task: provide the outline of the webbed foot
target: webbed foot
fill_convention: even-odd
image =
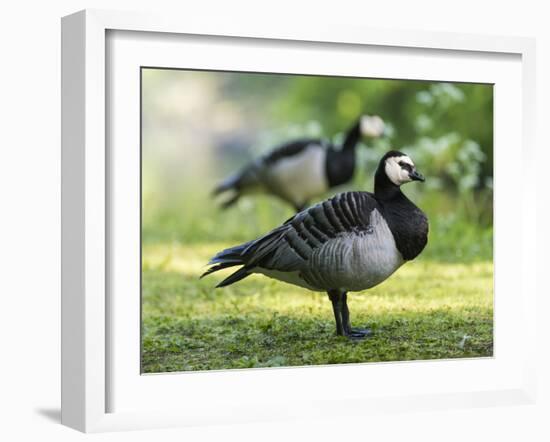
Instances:
[[[358,328],[352,327],[348,335],[351,337],[357,337],[364,338],[372,336],[373,332],[370,328]]]

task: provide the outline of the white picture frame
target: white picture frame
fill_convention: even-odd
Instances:
[[[179,409],[155,405],[133,409],[113,407],[110,397],[116,386],[112,383],[114,357],[109,337],[118,318],[113,313],[109,293],[114,275],[109,264],[109,247],[117,230],[107,228],[117,199],[109,183],[112,161],[118,164],[131,164],[112,159],[108,149],[112,134],[107,131],[106,123],[112,116],[108,104],[109,82],[114,79],[107,67],[120,52],[109,51],[108,34],[138,32],[145,39],[150,36],[217,36],[218,40],[235,39],[257,42],[283,42],[287,47],[300,44],[337,46],[343,48],[371,47],[382,53],[397,48],[403,52],[425,49],[434,59],[450,54],[469,54],[480,62],[491,54],[513,58],[519,70],[513,78],[520,79],[520,91],[510,91],[519,102],[513,113],[508,114],[507,126],[514,122],[519,145],[514,152],[519,155],[522,176],[528,176],[534,169],[535,148],[533,134],[535,83],[535,48],[533,39],[406,31],[395,31],[314,25],[298,28],[276,25],[270,27],[252,23],[244,27],[179,17],[165,17],[88,9],[63,18],[62,25],[62,395],[62,423],[85,432],[242,422],[335,415],[335,407],[341,415],[368,414],[374,410],[395,411],[532,403],[536,395],[535,360],[536,274],[527,257],[535,255],[536,194],[523,187],[508,189],[495,180],[496,200],[500,190],[513,192],[521,201],[519,226],[520,238],[515,245],[521,267],[513,275],[503,260],[502,272],[497,265],[495,278],[502,288],[509,282],[519,290],[517,325],[524,338],[522,350],[513,364],[497,366],[499,354],[484,366],[450,361],[444,365],[416,362],[399,366],[388,364],[351,365],[347,367],[323,367],[323,377],[331,377],[338,369],[351,379],[368,369],[380,374],[405,369],[426,380],[443,373],[448,376],[461,371],[472,376],[479,370],[480,382],[473,389],[466,383],[453,390],[445,382],[435,383],[431,391],[379,392],[374,396],[363,392],[339,397],[337,392],[314,396],[306,384],[312,372],[304,373],[301,368],[291,369],[233,371],[230,375],[215,373],[194,374],[187,387],[193,384],[222,391],[229,381],[268,391],[274,375],[305,385],[303,403],[293,399],[294,406],[276,397],[271,404],[254,403],[254,392],[230,399],[221,395],[219,405],[214,403],[207,413],[193,397],[193,391]],[[119,395],[140,388],[166,392],[177,387],[168,374],[150,382],[151,386],[128,383]],[[498,165],[503,170],[519,163],[518,157]],[[484,389],[482,380],[491,376],[499,381]],[[129,378],[140,380],[139,363],[135,372],[127,373]],[[495,132],[495,151],[505,144]],[[497,367],[505,374],[500,379],[492,373]],[[501,105],[496,97],[495,115]],[[504,334],[509,324],[502,320]],[[496,239],[495,254],[500,246]]]

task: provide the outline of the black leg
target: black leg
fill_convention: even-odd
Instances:
[[[342,315],[342,293],[338,291],[328,291],[327,293],[329,298],[332,303],[333,311],[335,319],[336,325],[336,334],[341,336],[345,336],[345,331],[343,326]]]
[[[347,293],[343,293],[342,298],[342,320],[344,328],[348,334],[351,332],[351,328],[350,319],[349,309],[347,303]]]
[[[355,338],[363,338],[368,336],[372,334],[371,330],[367,328],[355,328],[351,326],[349,309],[347,303],[347,293],[344,293],[342,297],[342,316],[343,326],[347,336]]]
[[[347,293],[336,290],[327,291],[328,296],[332,303],[336,324],[336,331],[337,335],[344,336],[354,339],[361,339],[371,335],[371,329],[351,328],[349,309],[347,305]]]

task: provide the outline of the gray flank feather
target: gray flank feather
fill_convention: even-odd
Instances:
[[[360,238],[369,223],[370,213],[379,205],[370,193],[363,192],[348,192],[334,197],[299,213],[290,219],[286,223],[257,239],[225,250],[217,254],[208,263],[215,266],[205,272],[204,276],[229,267],[243,265],[240,269],[221,282],[218,287],[229,285],[246,277],[258,269],[262,269],[286,272],[297,272],[309,284],[316,287],[324,287],[328,284],[333,284],[339,280],[339,275],[349,271],[344,264],[348,261],[356,240]]]

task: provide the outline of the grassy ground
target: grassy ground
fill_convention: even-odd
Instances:
[[[198,280],[209,257],[229,244],[218,243],[182,245],[178,242],[150,242],[143,245],[143,315],[142,370],[147,373],[177,371],[282,366],[491,356],[493,349],[493,266],[490,260],[461,263],[422,258],[406,265],[384,283],[368,291],[349,295],[349,303],[353,325],[371,327],[375,334],[366,340],[353,342],[335,335],[335,326],[330,303],[324,294],[314,293],[260,276],[251,276],[238,284],[222,289],[214,289],[215,284],[228,272],[220,272],[202,280]]]

